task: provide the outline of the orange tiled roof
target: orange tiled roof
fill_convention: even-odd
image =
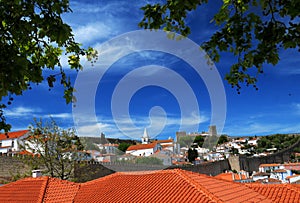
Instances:
[[[300,201],[300,188],[294,186],[290,184],[263,184],[249,183],[251,184],[246,184],[246,186],[263,195],[267,197],[273,201],[271,202],[278,203],[276,202],[289,203],[299,203]]]
[[[280,164],[274,164],[276,163],[272,164],[260,164],[259,168],[260,167],[271,167],[280,166]]]
[[[300,176],[300,175],[296,174],[295,175],[287,176],[286,179],[289,179]],[[299,184],[299,186],[300,186],[300,185]]]
[[[154,143],[146,144],[132,145],[128,147],[127,151],[139,150],[143,149],[147,149],[154,148],[157,144],[155,141]]]
[[[272,172],[279,173],[284,173],[288,172],[284,169],[277,169]]]
[[[18,153],[21,155],[29,155],[34,156],[34,153],[30,152],[26,150],[23,150]]]
[[[26,134],[29,130],[23,130],[19,131],[13,132],[4,133],[0,134],[0,140],[3,140],[16,138],[20,137]]]
[[[300,198],[300,188],[289,184],[278,184],[274,185],[256,184],[244,184],[226,181],[205,175],[177,169],[173,170],[168,170],[141,172],[120,172],[91,181],[79,184],[48,177],[34,178],[28,178],[11,183],[0,187],[0,202],[43,202],[48,203],[61,202],[78,202],[82,203],[89,202],[290,202],[299,202]]]
[[[139,173],[135,172],[125,173],[127,172],[119,172],[96,180],[81,184],[79,191],[76,196],[74,202],[96,202],[100,200],[103,202],[272,202],[262,195],[241,184],[217,179],[215,178],[200,174],[177,169],[173,170],[164,170],[160,171]]]
[[[42,177],[40,178],[28,178],[17,181],[0,187],[0,202],[8,202],[12,203],[17,202],[21,203],[22,202],[42,202],[43,200],[43,195],[47,185],[48,177]]]
[[[170,139],[166,140],[158,140],[154,142],[161,143],[168,143],[173,142],[173,139]]]
[[[57,202],[73,202],[74,199],[77,192],[78,192],[80,185],[80,184],[62,180],[54,178],[49,178],[48,185],[48,186],[45,192],[44,201],[42,202],[52,202],[50,203]]]
[[[228,172],[230,173],[223,173],[216,176],[214,177],[221,179],[230,181],[237,180],[246,180],[247,178],[244,174],[240,174],[240,175],[236,173]]]

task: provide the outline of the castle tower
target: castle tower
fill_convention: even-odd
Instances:
[[[209,135],[212,136],[217,136],[217,132],[216,125],[211,125],[213,126],[209,126]]]
[[[144,133],[142,137],[142,144],[149,144],[150,142],[150,138],[147,132],[146,127],[144,130]]]

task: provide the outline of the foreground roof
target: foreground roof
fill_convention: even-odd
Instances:
[[[76,202],[80,203],[89,202],[279,202],[283,201],[292,202],[300,202],[299,194],[300,188],[288,185],[272,185],[272,186],[257,184],[245,184],[237,183],[178,169],[172,170],[151,171],[143,172],[118,172],[108,176],[84,183],[75,183],[47,177],[35,178],[27,178],[0,187],[0,202]]]
[[[249,183],[251,184],[246,184],[246,186],[263,195],[267,197],[273,201],[271,202],[278,203],[283,203],[300,202],[300,189],[299,185],[289,184],[265,184]]]

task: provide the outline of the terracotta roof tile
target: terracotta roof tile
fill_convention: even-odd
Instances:
[[[20,137],[24,135],[28,132],[30,131],[28,130],[23,130],[19,131],[13,132],[4,133],[0,134],[0,140],[3,140],[16,138]]]
[[[214,177],[216,177],[216,178],[230,181],[237,180],[245,180],[248,178],[243,174],[238,174],[230,172],[226,173],[222,173]]]
[[[43,177],[39,178],[28,178],[17,181],[0,187],[0,202],[3,203],[9,202],[12,203],[34,202],[38,203],[43,201],[43,196],[47,185],[48,177]]]
[[[273,172],[278,173],[284,173],[288,172],[284,169],[276,169],[278,170],[274,170]]]
[[[153,148],[157,145],[156,141],[155,143],[145,144],[132,145],[128,147],[127,151],[139,150],[144,149],[148,149]]]
[[[169,140],[160,140],[154,141],[157,143],[169,143],[174,141],[171,139],[167,139]]]
[[[272,164],[260,164],[259,167],[271,167],[280,166],[280,164],[274,164],[276,163]]]
[[[103,202],[249,202],[271,202],[264,196],[238,183],[229,182],[204,175],[181,170],[168,170],[145,173],[129,173],[121,172],[110,175],[103,178],[85,183],[81,185],[80,189],[75,198],[75,202],[93,202],[100,199]]]
[[[295,175],[287,176],[286,179],[289,179],[300,176],[300,175],[296,174]],[[300,186],[300,185],[299,184],[299,186]]]
[[[50,178],[52,179],[49,179],[48,185],[45,193],[44,202],[52,202],[50,203],[59,202],[72,202],[75,196],[78,191],[80,185],[76,183],[71,182],[58,179],[54,178]]]
[[[267,197],[273,201],[271,202],[278,203],[276,202],[298,203],[300,202],[300,188],[294,187],[293,185],[289,184],[259,184],[254,183],[250,184],[246,184],[246,186],[250,188]]]
[[[44,177],[40,178],[28,178],[11,183],[0,187],[0,202],[48,202],[52,203],[57,202],[78,202],[82,203],[87,202],[290,202],[300,202],[300,187],[295,186],[288,184],[267,185],[254,183],[252,184],[243,184],[219,179],[201,174],[176,169],[174,170],[168,170],[140,172],[119,172],[108,176],[84,183],[74,183],[53,178]]]

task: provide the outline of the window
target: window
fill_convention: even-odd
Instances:
[[[12,140],[12,142],[11,146],[14,147],[14,140]]]
[[[0,147],[2,147],[2,142],[0,140]]]

